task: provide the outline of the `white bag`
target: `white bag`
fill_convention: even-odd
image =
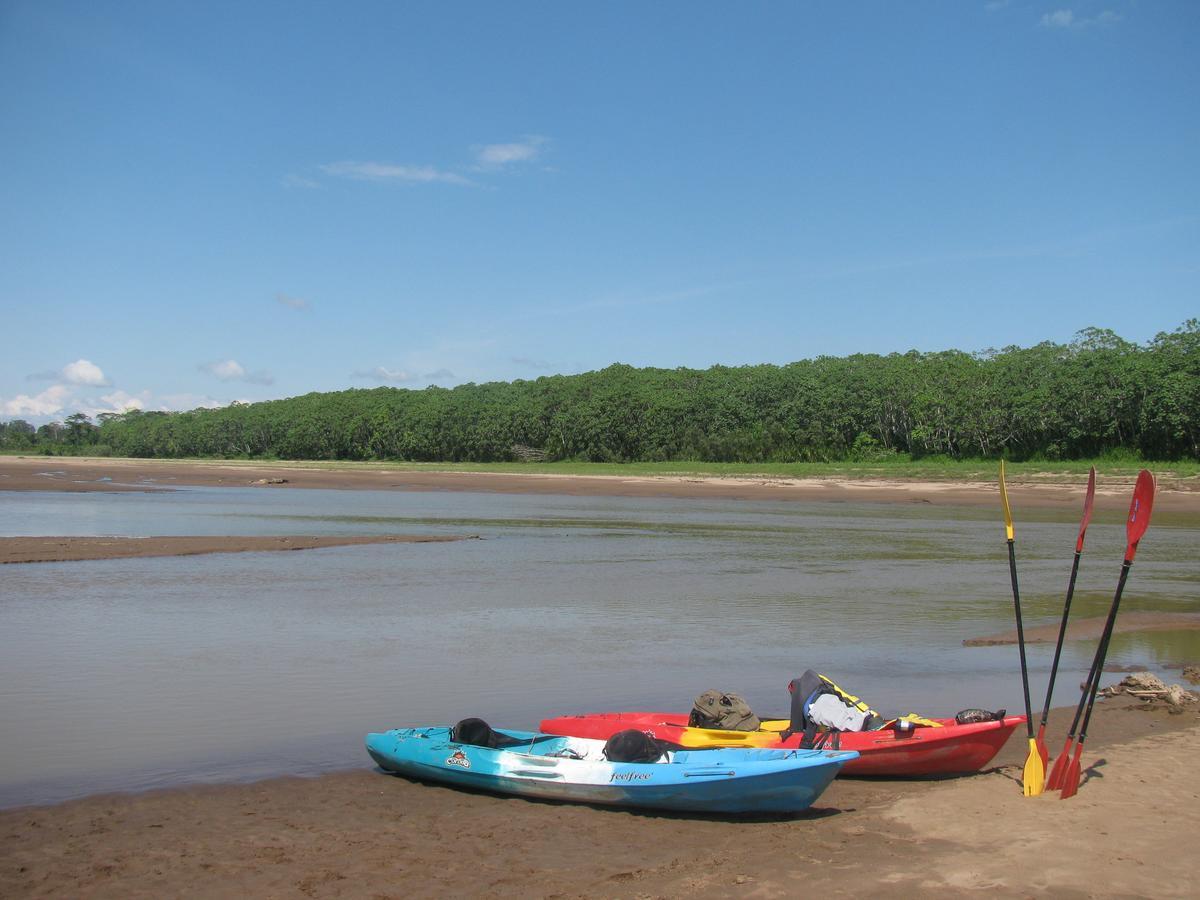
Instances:
[[[836,694],[827,693],[819,696],[809,705],[808,714],[810,721],[834,731],[847,732],[861,732],[870,714],[846,704]]]

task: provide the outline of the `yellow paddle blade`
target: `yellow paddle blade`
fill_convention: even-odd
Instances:
[[[1014,530],[1010,507],[1005,486],[1004,474],[1005,468],[1004,461],[1000,460],[999,487],[1004,514],[1007,538],[1011,542],[1014,538]]]
[[[1036,739],[1031,737],[1029,741],[1029,754],[1025,763],[1023,775],[1023,792],[1025,796],[1038,796],[1043,792],[1045,783],[1045,768],[1037,746]]]

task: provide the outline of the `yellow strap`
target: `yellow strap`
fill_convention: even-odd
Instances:
[[[928,727],[943,727],[942,723],[911,712],[900,717],[900,720],[909,721],[915,724]]]
[[[879,715],[858,697],[850,694],[841,688],[828,677],[818,673],[818,677],[836,692],[847,702],[853,705],[862,712],[874,715]]]
[[[841,697],[847,702],[851,703],[862,712],[877,716],[879,715],[858,697],[850,694],[841,688],[828,677],[818,673],[819,677]],[[916,725],[928,727],[943,727],[942,723],[926,717],[911,712],[898,719],[911,722]]]

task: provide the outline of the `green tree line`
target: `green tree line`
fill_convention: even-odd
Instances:
[[[662,369],[617,365],[584,374],[419,390],[383,388],[310,394],[282,400],[173,413],[133,411],[100,415],[96,424],[81,413],[36,429],[19,420],[0,424],[0,447],[47,452],[92,452],[135,457],[195,457],[488,462],[530,458],[612,461],[784,462],[942,455],[953,458],[1080,459],[1120,452],[1155,460],[1200,459],[1200,320],[1193,319],[1141,346],[1104,329],[1085,328],[1071,344],[1048,343],[974,353],[955,351],[817,358],[783,365]]]

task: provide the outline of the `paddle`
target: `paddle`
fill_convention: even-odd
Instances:
[[[1089,671],[1088,677],[1083,686],[1076,712],[1066,738],[1063,749],[1057,757],[1046,784],[1046,790],[1059,790],[1062,786],[1063,779],[1071,757],[1071,747],[1080,724],[1082,718],[1092,682],[1096,675],[1094,657],[1092,667]]]
[[[1010,572],[1015,612],[1029,746],[1029,754],[1025,763],[1023,775],[1023,791],[1025,796],[1036,796],[1042,793],[1044,785],[1044,766],[1035,741],[1033,730],[1022,618],[1016,570],[1013,523],[1004,480],[1004,460],[1000,462],[999,484],[1006,528]]]
[[[1092,514],[1095,491],[1095,467],[1090,470],[1082,520],[1079,529],[1073,563],[1068,585],[1058,637],[1046,694],[1042,717],[1037,732],[1036,743],[1044,770],[1048,762],[1049,756],[1044,739],[1053,692],[1067,625],[1079,565],[1084,542],[1084,536]]]
[[[1093,662],[1091,683],[1083,690],[1088,699],[1086,711],[1072,758],[1065,771],[1062,780],[1061,799],[1067,799],[1077,792],[1080,779],[1080,755],[1085,741],[1105,659],[1113,631],[1120,601],[1139,542],[1149,525],[1155,493],[1155,483],[1153,475],[1148,470],[1141,470],[1135,487],[1127,521],[1127,546],[1118,585],[1105,627]]]

